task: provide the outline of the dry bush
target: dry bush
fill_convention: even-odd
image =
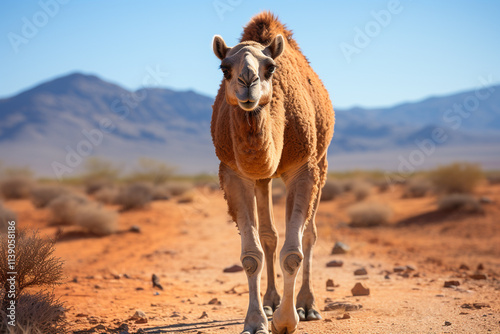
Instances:
[[[83,205],[88,203],[88,200],[84,197],[73,194],[64,194],[56,198],[49,203],[48,207],[51,212],[52,217],[52,221],[57,224],[66,225],[71,225],[75,224],[75,213],[79,206]]]
[[[3,206],[3,205],[0,201],[0,234],[3,233],[7,233],[7,229],[9,225],[8,222],[11,221],[16,220],[17,217],[15,213],[7,208]]]
[[[128,179],[134,182],[150,182],[156,185],[164,183],[171,179],[175,171],[175,167],[169,166],[163,162],[148,158],[140,158],[138,163],[138,167],[135,173],[132,174]]]
[[[145,183],[133,183],[121,189],[120,193],[117,199],[117,203],[122,206],[122,210],[127,210],[139,208],[143,208],[144,207],[151,202],[153,193],[153,188],[151,184]]]
[[[171,181],[173,182],[169,182],[165,185],[169,192],[170,192],[171,196],[181,196],[189,191],[193,189],[194,185],[190,182],[182,181]]]
[[[54,256],[53,254],[55,250],[53,241],[40,238],[37,232],[27,232],[19,229],[16,236],[16,258],[15,262],[17,290],[17,297],[21,296],[24,289],[36,286],[53,286],[59,284],[63,274],[63,263],[61,259]],[[2,259],[6,259],[8,252],[7,234],[0,234],[0,254]],[[9,276],[7,273],[12,271],[8,266],[7,261],[0,261],[0,282],[6,282]],[[5,303],[5,297],[3,301]]]
[[[333,180],[326,180],[326,182],[322,189],[320,201],[329,201],[334,199],[343,193],[343,187],[341,183],[337,181]]]
[[[6,199],[21,199],[28,198],[30,194],[30,191],[33,185],[32,179],[27,175],[22,174],[18,175],[14,175],[6,176],[0,181],[0,194]]]
[[[107,186],[109,187],[104,187],[100,189],[94,193],[94,199],[99,202],[105,204],[117,204],[117,200],[119,195],[119,189],[115,187],[111,187]]]
[[[416,198],[423,197],[432,191],[432,184],[430,181],[426,179],[421,177],[416,177],[418,178],[413,178],[408,181],[405,188],[403,195],[404,198]]]
[[[34,188],[31,192],[31,198],[33,205],[37,208],[43,208],[47,206],[51,201],[62,195],[66,195],[70,192],[68,189],[61,186],[55,185],[42,185]]]
[[[347,212],[351,220],[350,226],[355,227],[373,227],[382,225],[387,224],[391,215],[391,210],[388,206],[377,203],[368,203],[358,203],[348,208]]]
[[[94,234],[101,236],[109,235],[114,233],[118,230],[117,213],[106,209],[94,203],[90,203],[81,204],[76,207],[73,218],[74,224],[83,228]]]
[[[171,195],[171,193],[169,189],[166,185],[162,184],[163,185],[157,185],[153,187],[152,192],[152,200],[166,200],[170,199]]]
[[[196,192],[191,190],[192,191],[187,192],[177,198],[177,203],[182,204],[190,203],[194,202],[197,197],[197,193]]]
[[[33,294],[22,294],[17,301],[16,310],[16,326],[6,326],[6,313],[0,310],[0,314],[3,320],[0,325],[0,332],[10,334],[62,334],[67,333],[67,324],[64,315],[65,310],[63,303],[56,298],[53,294],[45,292],[40,292]]]
[[[477,185],[485,177],[479,165],[468,163],[455,163],[450,165],[439,167],[429,173],[429,177],[438,192],[447,194],[458,193],[471,193]]]
[[[102,158],[96,157],[91,157],[86,160],[84,165],[85,171],[83,177],[85,188],[86,194],[93,194],[99,190],[104,187],[108,187],[115,183],[121,173],[121,169],[112,162]]]
[[[352,191],[357,201],[361,201],[368,197],[370,195],[372,186],[371,184],[365,181],[359,180],[355,181],[352,186]]]
[[[447,211],[459,211],[469,213],[482,213],[483,209],[480,203],[477,199],[472,196],[468,194],[452,194],[441,198],[438,202],[438,210]]]

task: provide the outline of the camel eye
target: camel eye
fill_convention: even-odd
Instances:
[[[231,72],[229,67],[225,66],[222,66],[221,64],[220,68],[222,71],[225,79],[229,80],[231,77]]]
[[[270,65],[272,66],[269,66],[267,70],[269,74],[270,73],[271,74],[275,72],[276,68],[276,66],[274,65]]]

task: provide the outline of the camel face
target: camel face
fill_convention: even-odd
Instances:
[[[284,50],[283,36],[279,35],[267,47],[255,42],[247,42],[241,43],[231,48],[227,47],[221,36],[215,36],[213,43],[214,52],[221,61],[220,67],[224,75],[224,83],[226,87],[226,99],[227,103],[233,106],[238,106],[245,111],[250,111],[254,110],[259,106],[264,105],[270,102],[272,98],[272,85],[271,81],[273,74],[277,69],[275,59],[281,55]]]

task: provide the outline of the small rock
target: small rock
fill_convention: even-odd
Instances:
[[[370,290],[361,283],[357,282],[355,285],[351,290],[353,296],[365,296],[370,294]]]
[[[198,318],[201,319],[208,318],[208,314],[204,311],[203,311],[202,315]]]
[[[141,291],[145,289],[142,287],[137,287],[136,289],[137,291]]]
[[[489,204],[493,203],[493,200],[489,197],[485,196],[481,196],[479,200],[481,204]]]
[[[406,270],[410,271],[414,271],[417,269],[415,267],[411,265],[407,265],[406,268]]]
[[[394,267],[393,271],[396,273],[403,272],[407,269],[406,268],[405,266],[396,266],[398,267]]]
[[[163,290],[163,288],[161,284],[160,283],[159,277],[157,275],[153,274],[152,275],[152,284],[154,288],[159,288],[157,289]]]
[[[78,277],[75,276],[72,280],[73,283],[78,283]]]
[[[148,319],[146,318],[140,318],[139,320],[138,318],[135,322],[135,324],[143,324],[148,322]]]
[[[106,327],[104,325],[100,324],[96,326],[93,328],[96,330],[106,330]]]
[[[123,273],[123,277],[127,279],[130,279],[130,276],[129,275],[125,273],[124,275]]]
[[[483,270],[484,270],[484,266],[481,262],[479,265],[478,263],[477,269],[478,271]]]
[[[135,233],[141,233],[141,228],[139,226],[135,225],[134,225],[130,227],[129,231]]]
[[[329,262],[326,265],[326,267],[342,267],[343,265],[343,261],[337,260],[333,260]]]
[[[350,249],[351,248],[347,245],[341,242],[336,242],[333,248],[331,253],[332,255],[339,254],[343,254],[347,253]]]
[[[445,321],[444,326],[451,326],[451,322],[447,321]]]
[[[475,303],[469,304],[471,303],[466,303],[461,305],[461,308],[472,309],[476,309],[489,308],[492,307],[488,304],[484,303]]]
[[[388,274],[384,276],[384,279],[390,279],[390,274],[389,276]]]
[[[460,282],[455,280],[451,280],[453,281],[445,281],[444,286],[445,287],[452,287],[459,286],[460,284]]]
[[[216,298],[211,299],[208,303],[210,305],[222,305],[221,301],[220,301]]]
[[[327,311],[340,310],[349,311],[354,311],[358,310],[362,308],[362,304],[354,304],[347,302],[333,302],[326,305],[324,310]]]
[[[97,289],[101,289],[101,286],[96,284],[95,286],[94,284],[94,288]]]
[[[75,316],[77,317],[88,317],[88,315],[86,314],[80,313]]]
[[[337,319],[339,320],[350,319],[351,317],[349,313],[344,313],[342,317],[338,317]]]
[[[130,319],[132,320],[136,320],[140,318],[146,318],[146,314],[141,310],[136,310],[134,314]]]
[[[485,280],[487,279],[487,275],[482,273],[476,273],[468,276],[471,277],[469,278],[476,280]]]
[[[231,273],[240,272],[244,270],[242,266],[235,264],[234,266],[228,267],[223,270],[224,273]]]
[[[368,274],[366,269],[364,268],[360,268],[354,271],[354,275],[358,276],[361,275],[366,275]]]
[[[470,269],[467,265],[463,264],[461,264],[459,268],[461,270],[470,270]]]

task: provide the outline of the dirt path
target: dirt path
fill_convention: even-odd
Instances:
[[[322,311],[323,321],[299,323],[299,333],[500,333],[500,225],[497,219],[500,209],[496,204],[489,205],[484,216],[452,216],[423,225],[413,224],[372,229],[351,229],[345,226],[345,208],[355,201],[347,196],[335,201],[322,203],[317,219],[320,238],[315,251],[314,284],[318,303],[321,310],[331,301],[344,301],[362,305],[361,310],[348,312],[351,318],[339,320],[345,311]],[[248,293],[245,273],[223,273],[224,268],[239,263],[240,239],[234,224],[229,222],[221,192],[201,191],[192,204],[178,204],[173,200],[154,202],[148,209],[123,213],[120,217],[120,234],[96,239],[66,228],[57,244],[57,255],[64,259],[67,282],[55,290],[68,307],[67,316],[73,331],[89,329],[102,324],[96,332],[108,332],[126,322],[131,333],[141,328],[147,333],[240,333],[246,311]],[[399,191],[377,194],[376,200],[390,204],[394,211],[394,223],[431,210],[434,198],[401,199]],[[7,201],[8,207],[17,212],[20,226],[40,229],[41,234],[55,235],[56,229],[48,225],[48,211],[34,209],[29,201]],[[350,290],[357,281],[370,287],[370,296],[353,297]],[[334,241],[341,241],[351,246],[351,251],[343,255],[330,255]],[[284,206],[277,203],[275,210],[282,244],[283,240]],[[469,277],[481,262],[488,279],[475,281]],[[500,204],[500,186],[480,190]],[[140,308],[148,318],[147,323],[139,324],[129,319]],[[411,265],[416,269],[405,275],[393,273],[393,267]],[[159,277],[164,290],[153,289],[151,281],[153,272]],[[327,268],[326,263],[332,260],[343,260],[344,266],[339,268]],[[444,288],[444,281],[457,280],[461,284],[456,288]],[[337,286],[333,291],[327,291],[325,283],[332,278]],[[363,266],[369,275],[355,276],[353,271]],[[140,226],[141,233],[127,232],[132,225]],[[469,266],[471,270],[458,270],[461,263]],[[473,303],[484,303],[486,307],[474,308]],[[265,272],[262,284],[265,289]]]

